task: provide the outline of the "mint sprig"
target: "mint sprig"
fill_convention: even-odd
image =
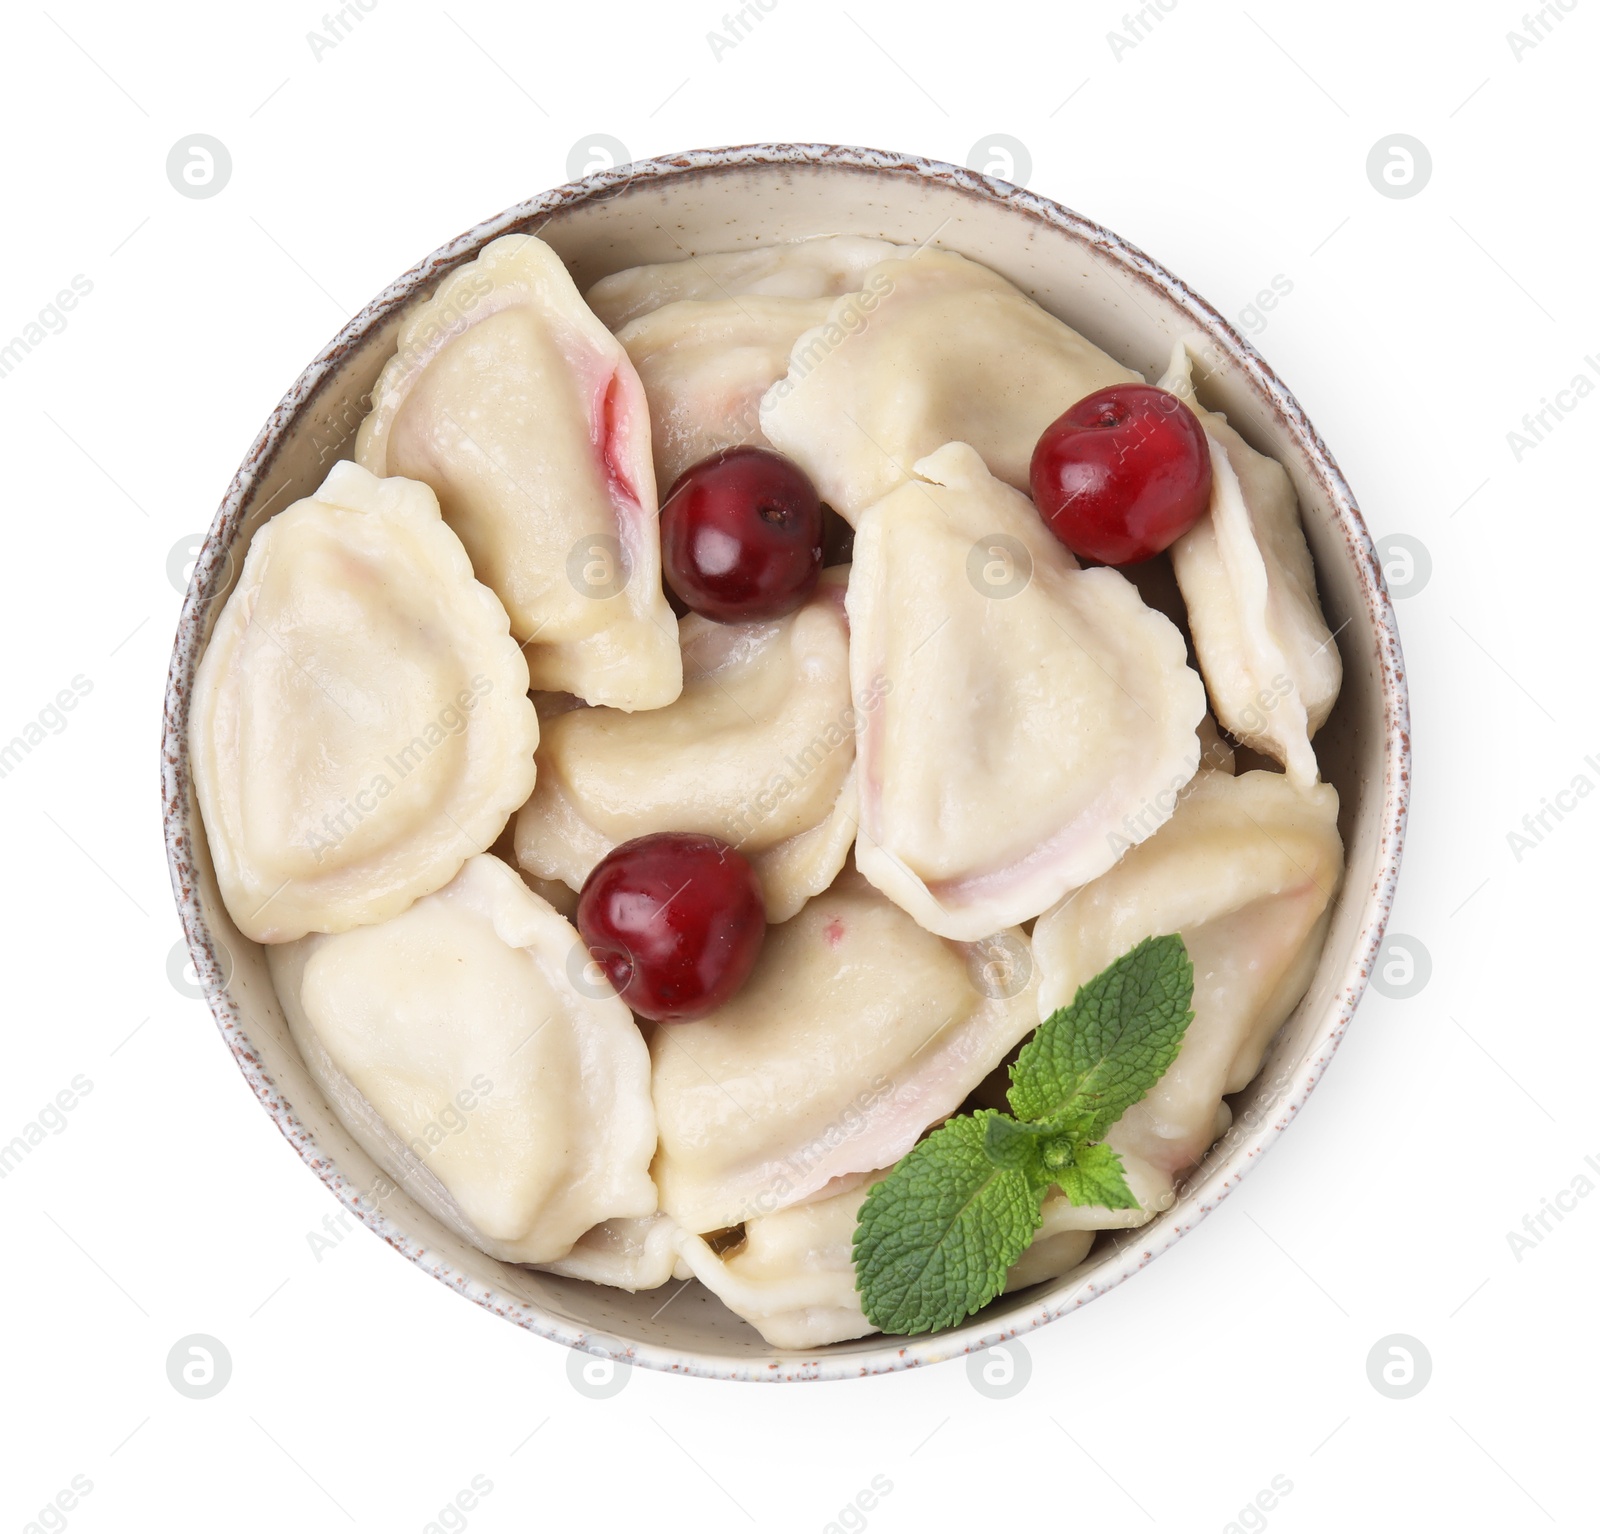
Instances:
[[[953,1325],[993,1300],[1040,1225],[1042,1200],[1053,1185],[1074,1204],[1137,1209],[1117,1152],[1101,1142],[1108,1128],[1151,1089],[1175,1059],[1192,1016],[1193,968],[1179,935],[1148,938],[1080,988],[1072,1002],[1042,1022],[1012,1067],[1008,1098],[1014,1117],[993,1110],[952,1118],[918,1144],[863,1200],[853,1245],[857,1285],[867,1319],[884,1331],[911,1334]]]

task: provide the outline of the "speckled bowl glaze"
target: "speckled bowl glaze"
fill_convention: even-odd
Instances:
[[[544,193],[483,223],[419,262],[363,309],[301,375],[256,439],[226,494],[198,560],[179,623],[165,701],[162,778],[165,831],[175,893],[191,952],[222,1034],[258,1098],[300,1156],[349,1209],[400,1252],[470,1299],[542,1336],[589,1352],[669,1371],[724,1379],[788,1381],[849,1378],[942,1361],[1027,1332],[1085,1304],[1162,1254],[1212,1210],[1293,1121],[1347,1029],[1377,953],[1397,880],[1408,793],[1408,703],[1395,617],[1367,530],[1339,468],[1286,386],[1212,306],[1140,251],[1098,225],[1042,197],[954,165],[854,147],[768,144],[694,152],[620,167]],[[663,1310],[661,1293],[630,1294],[501,1264],[466,1245],[401,1192],[392,1191],[339,1124],[294,1049],[259,947],[239,936],[220,901],[190,780],[186,736],[195,669],[252,534],[269,516],[316,488],[335,459],[349,456],[370,390],[406,312],[499,234],[536,232],[566,260],[581,289],[626,266],[826,232],[849,232],[950,248],[994,268],[1119,359],[1153,378],[1163,370],[1174,338],[1200,332],[1210,345],[1204,399],[1288,469],[1299,495],[1326,613],[1344,659],[1344,691],[1317,744],[1324,774],[1339,789],[1348,871],[1311,989],[1276,1039],[1255,1082],[1234,1100],[1235,1125],[1188,1178],[1173,1209],[1141,1229],[1103,1237],[1087,1262],[1061,1280],[1003,1297],[959,1328],[913,1340],[872,1336],[807,1354],[778,1352],[695,1284]]]

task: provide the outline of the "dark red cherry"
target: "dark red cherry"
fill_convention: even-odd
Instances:
[[[726,449],[692,466],[677,479],[660,511],[663,569],[668,586],[694,611],[721,623],[778,618],[800,607],[816,586],[823,559],[822,510],[816,490],[805,473],[787,457],[767,449],[746,446]]]
[[[1030,481],[1036,508],[1057,539],[1078,555],[1117,567],[1151,558],[1189,530],[1207,510],[1211,494],[1212,468],[1206,433],[1195,415],[1176,395],[1148,385],[1130,384],[1104,388],[1077,402],[1046,429],[1038,441],[1031,462]]]
[[[706,1015],[728,1001],[748,979],[767,933],[761,884],[747,859],[731,845],[705,834],[666,832],[639,837],[616,847],[591,870],[580,894],[575,924],[587,948],[632,1011],[661,1023],[686,1021]]]

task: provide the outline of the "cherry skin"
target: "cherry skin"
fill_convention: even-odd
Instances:
[[[1172,393],[1148,385],[1126,384],[1101,389],[1074,404],[1042,433],[1031,459],[1030,482],[1036,507],[1054,535],[1075,554],[1115,567],[1153,558],[1195,525],[1210,504],[1212,467],[1206,432],[1192,411]]]
[[[816,490],[804,472],[787,457],[767,449],[745,446],[726,449],[690,467],[677,479],[661,509],[660,522],[663,567],[667,584],[691,610],[719,622],[732,623],[781,617],[802,605],[816,586],[823,562],[822,509]]]
[[[584,942],[628,1007],[643,1017],[668,1024],[705,1016],[728,1001],[745,983],[761,951],[767,930],[761,884],[746,857],[715,836],[665,831],[636,838],[613,849],[591,871],[580,894],[575,923]]]

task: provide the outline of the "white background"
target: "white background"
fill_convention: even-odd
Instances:
[[[821,1530],[879,1474],[893,1485],[865,1522],[885,1534],[1008,1517],[1060,1528],[1222,1530],[1278,1475],[1293,1491],[1242,1528],[1591,1528],[1599,1197],[1585,1198],[1519,1259],[1506,1235],[1598,1158],[1592,895],[1600,803],[1589,798],[1518,860],[1506,835],[1596,755],[1594,398],[1517,461],[1506,434],[1579,372],[1600,376],[1594,209],[1596,9],[1579,0],[1554,37],[1514,55],[1520,5],[1181,1],[1133,47],[1113,51],[1124,0],[942,11],[913,0],[781,1],[716,58],[717,3],[540,7],[380,0],[349,37],[313,58],[314,7],[56,4],[8,19],[2,342],[80,273],[94,290],[0,385],[5,553],[0,738],[18,731],[79,674],[93,691],[0,785],[9,920],[0,1141],[20,1132],[79,1073],[93,1088],[1,1186],[0,1530],[20,1530],[78,1474],[94,1488],[65,1519],[76,1530],[422,1530],[478,1475],[494,1489],[453,1526]],[[1112,226],[1235,316],[1277,275],[1293,285],[1255,340],[1309,410],[1355,487],[1374,533],[1421,539],[1433,574],[1399,604],[1416,724],[1415,802],[1395,925],[1432,953],[1431,981],[1408,1001],[1370,995],[1316,1097],[1281,1146],[1194,1235],[1119,1291],[1027,1340],[1032,1379],[1010,1400],[980,1394],[961,1363],[859,1383],[759,1388],[635,1373],[608,1401],[573,1389],[564,1352],[466,1303],[358,1228],[317,1260],[307,1238],[337,1206],[255,1104],[205,1011],[167,978],[177,928],[161,847],[156,764],[162,682],[179,602],[168,551],[205,526],[248,442],[303,365],[368,297],[445,238],[566,176],[570,150],[600,132],[637,155],[768,138],[860,143],[961,161],[996,132],[1028,146],[1032,187]],[[232,151],[231,183],[205,201],[178,196],[163,168],[175,141],[203,131]],[[167,1383],[167,1351],[191,1332],[221,1339],[234,1369],[220,1395],[191,1401]],[[1368,150],[1399,131],[1429,147],[1433,178],[1417,197],[1386,199],[1367,180]],[[1392,1332],[1420,1339],[1433,1360],[1426,1389],[1394,1401],[1368,1383],[1368,1350]]]

